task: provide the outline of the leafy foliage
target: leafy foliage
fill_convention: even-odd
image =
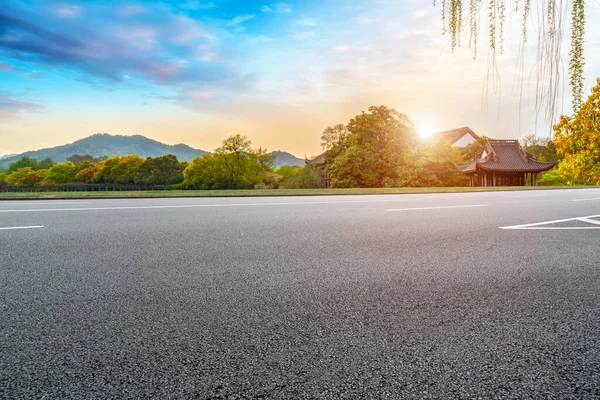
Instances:
[[[405,164],[404,156],[416,142],[416,135],[414,125],[407,116],[384,106],[373,106],[368,108],[368,113],[363,112],[350,120],[346,127],[347,131],[344,135],[338,135],[338,141],[328,141],[331,145],[325,156],[331,176],[331,187],[381,187],[398,178],[398,169]],[[330,139],[325,134],[321,141],[326,142]]]
[[[265,183],[265,174],[272,171],[274,155],[263,148],[253,149],[249,140],[244,136],[238,134],[225,139],[220,147],[216,149],[214,155],[206,154],[193,160],[191,164],[184,170],[184,182],[187,187],[201,189],[230,189],[253,188],[256,184]]]
[[[34,186],[40,184],[44,180],[46,176],[47,170],[34,170],[30,167],[19,168],[17,171],[12,172],[6,177],[6,181],[9,185],[20,186]]]
[[[600,77],[590,95],[579,111],[573,116],[561,116],[559,123],[554,128],[555,136],[553,142],[559,161],[557,175],[570,184],[600,184]]]
[[[308,165],[295,169],[293,172],[284,177],[280,185],[281,188],[292,189],[299,189],[322,188],[324,187],[323,177],[318,169],[310,165]]]
[[[183,180],[183,166],[174,155],[167,155],[159,157],[153,158],[150,157],[143,161],[135,176],[135,183],[143,185],[164,185],[181,183]]]
[[[52,184],[63,184],[73,182],[75,178],[77,171],[77,167],[73,162],[67,161],[68,162],[58,163],[54,165],[49,169],[45,179],[46,182]]]
[[[47,169],[51,167],[54,163],[50,158],[46,158],[38,162],[37,159],[25,156],[10,164],[8,171],[10,172],[14,172],[22,168],[28,167],[35,171],[43,169]]]

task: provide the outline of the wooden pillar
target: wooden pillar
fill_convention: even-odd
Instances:
[[[494,187],[497,186],[496,183],[496,174],[494,171],[493,176],[493,185]]]

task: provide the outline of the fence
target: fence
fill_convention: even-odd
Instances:
[[[50,185],[28,186],[20,186],[0,185],[0,192],[64,192],[97,191],[114,191],[165,190],[181,189],[162,185],[145,186],[143,185],[129,185],[107,184],[66,184],[62,185]]]

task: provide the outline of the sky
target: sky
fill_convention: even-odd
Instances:
[[[452,53],[448,36],[442,35],[441,9],[428,0],[289,0],[285,1],[223,0],[160,2],[128,1],[72,2],[0,0],[0,154],[16,153],[65,144],[95,133],[142,135],[170,144],[184,143],[205,150],[214,150],[224,138],[237,133],[247,136],[254,145],[310,157],[320,153],[320,135],[327,126],[346,122],[372,105],[386,105],[406,114],[426,132],[469,126],[480,135],[501,138],[518,138],[527,134],[548,135],[551,124],[545,115],[535,113],[535,43],[527,45],[524,72],[518,70],[519,22],[509,20],[504,42],[505,52],[498,58],[496,78],[483,96],[488,65],[484,23],[476,60],[464,36],[461,47]],[[600,5],[588,1],[587,13],[585,95],[600,76],[600,9]],[[559,98],[559,112],[571,114],[569,87],[563,82]],[[567,77],[568,31],[563,48],[563,75]]]

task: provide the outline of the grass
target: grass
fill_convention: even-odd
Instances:
[[[176,197],[245,197],[268,196],[309,196],[332,195],[364,195],[387,194],[410,194],[433,193],[487,192],[498,191],[543,190],[586,188],[587,186],[576,187],[572,186],[557,186],[541,187],[434,187],[412,188],[360,188],[338,189],[278,189],[272,190],[264,189],[242,190],[179,190],[157,191],[114,191],[92,192],[28,192],[22,193],[0,192],[0,200],[54,199],[117,198],[153,198]]]

